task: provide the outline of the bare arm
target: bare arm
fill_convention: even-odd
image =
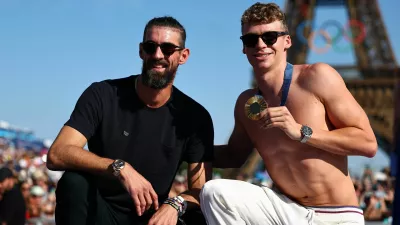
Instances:
[[[241,122],[244,116],[243,110],[246,99],[246,91],[239,96],[239,97],[236,103],[234,114],[235,119],[235,123],[233,131],[230,137],[227,145],[220,145],[214,147],[215,154],[214,155],[213,167],[218,168],[240,168],[246,161],[249,156],[253,150],[253,145],[246,131]]]
[[[311,137],[306,143],[320,149],[336,154],[343,155],[357,155],[369,157],[373,157],[377,151],[377,142],[374,134],[369,122],[367,115],[348,90],[341,76],[331,67],[325,64],[315,64],[309,69],[308,74],[304,79],[308,79],[306,88],[310,90],[321,100],[325,107],[330,121],[336,129],[329,131],[313,129],[313,133]]]
[[[49,150],[48,154],[47,163],[47,167],[51,170],[68,170],[66,169],[84,171],[93,173],[106,174],[109,166],[113,161],[112,159],[104,158],[98,156],[90,152],[83,149],[83,148],[87,142],[86,137],[73,128],[68,126],[64,126],[61,130],[56,139]]]
[[[56,139],[49,150],[47,161],[47,167],[51,170],[76,170],[90,172],[100,174],[106,174],[107,168],[112,162],[113,160],[100,157],[90,152],[83,149],[89,138],[93,136],[102,120],[103,112],[103,100],[109,97],[108,85],[101,83],[93,83],[81,94],[69,119],[64,127],[60,131]]]
[[[187,173],[188,177],[188,190],[182,193],[181,195],[188,203],[187,210],[195,209],[200,207],[199,206],[200,202],[199,197],[200,192],[204,184],[212,178],[212,167],[211,163],[192,163],[188,164],[188,169]]]
[[[61,130],[55,141],[51,147],[48,154],[47,167],[51,170],[75,170],[84,171],[103,176],[113,176],[111,170],[110,165],[115,160],[100,157],[95,154],[83,149],[87,141],[85,137],[80,132],[68,126],[64,126]],[[127,162],[121,172],[120,180],[123,185],[134,201],[138,215],[141,215],[154,203],[156,209],[158,209],[158,197],[150,183],[143,177]]]

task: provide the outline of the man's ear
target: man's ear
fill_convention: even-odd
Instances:
[[[292,43],[290,35],[287,35],[285,39],[285,47],[284,45],[285,50],[288,50],[292,45]]]
[[[140,42],[139,47],[139,55],[142,60],[144,59],[144,53],[142,48],[142,44]]]
[[[188,59],[190,54],[190,50],[188,48],[184,48],[186,49],[183,49],[180,55],[179,62],[180,65],[185,64]]]

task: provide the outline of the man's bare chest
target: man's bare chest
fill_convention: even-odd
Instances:
[[[286,107],[293,118],[298,124],[311,126],[312,127],[323,129],[327,127],[326,112],[322,103],[314,96],[294,89],[293,91],[289,93],[288,99],[285,106],[279,106],[279,102],[276,97],[272,100],[266,98],[269,107]],[[262,127],[263,123],[262,120],[256,121],[249,119],[245,116],[245,110],[242,108],[241,113],[242,123],[247,133],[255,146],[263,146],[263,148],[273,148],[275,149],[279,146],[285,145],[283,143],[292,141],[287,136],[284,131],[278,128],[268,128],[266,129]]]

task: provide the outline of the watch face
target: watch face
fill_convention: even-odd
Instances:
[[[302,133],[306,136],[310,136],[312,133],[312,129],[311,128],[307,126],[303,126],[302,129]]]
[[[124,165],[124,162],[122,161],[118,161],[117,165],[120,167]]]
[[[124,165],[124,161],[120,160],[117,160],[114,162],[114,166],[119,169],[121,169]]]

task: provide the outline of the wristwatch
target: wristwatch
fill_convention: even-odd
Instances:
[[[311,128],[309,126],[303,125],[302,124],[301,131],[302,139],[299,141],[302,143],[306,143],[307,141],[311,136],[313,132]]]
[[[120,175],[120,171],[124,168],[125,164],[125,162],[124,161],[120,159],[116,159],[111,165],[113,171],[113,175],[117,177],[121,176]]]

